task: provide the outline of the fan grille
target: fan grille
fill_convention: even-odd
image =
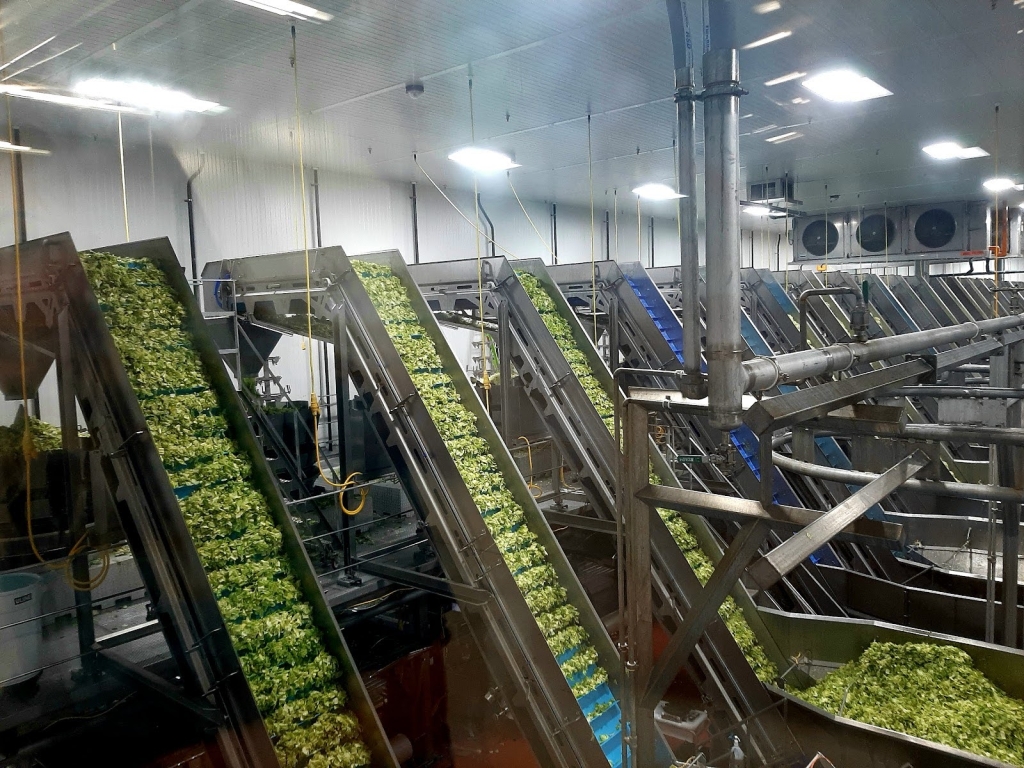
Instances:
[[[880,214],[866,216],[857,229],[856,238],[859,245],[865,252],[883,252],[892,248],[896,238],[896,226],[892,219]]]
[[[919,243],[928,249],[937,249],[948,245],[953,239],[957,230],[957,224],[955,216],[946,209],[934,208],[924,212],[919,216],[915,225],[915,236]]]
[[[805,228],[802,237],[802,244],[806,251],[815,257],[823,257],[833,252],[838,244],[839,238],[838,228],[832,223],[823,219],[812,222]]]

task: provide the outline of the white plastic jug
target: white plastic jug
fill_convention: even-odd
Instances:
[[[3,651],[0,655],[0,687],[17,684],[30,678],[33,671],[39,667],[42,621],[38,618],[41,612],[40,603],[41,599],[42,577],[28,573],[0,574],[0,647]]]

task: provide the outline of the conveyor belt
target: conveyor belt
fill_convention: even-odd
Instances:
[[[313,306],[320,338],[333,341],[332,322],[346,328],[348,370],[408,494],[424,518],[441,561],[493,675],[540,762],[546,766],[618,766],[622,752],[617,699],[619,662],[616,652],[510,456],[397,252],[360,257],[377,266],[360,270],[389,272],[398,278],[385,281],[396,294],[384,296],[377,277],[367,277],[370,291],[340,248],[310,251]],[[526,517],[523,529],[539,539],[553,572],[609,680],[576,697],[571,688],[595,673],[593,665],[582,672],[562,673],[576,665],[572,658],[589,643],[582,639],[554,655],[548,643],[563,637],[558,626],[542,631],[530,608],[542,595],[530,586],[531,575],[520,571],[508,536],[480,513],[475,476],[463,476],[447,445],[460,445],[458,436],[447,435],[448,425],[435,421],[421,374],[436,378],[437,385],[453,387],[451,396],[472,415],[481,444],[472,454],[483,460],[493,456],[504,490]],[[222,272],[235,280],[246,311],[266,320],[294,310],[291,304],[305,284],[302,252],[223,262]],[[421,330],[392,339],[375,303],[386,302],[389,313],[397,302],[414,315]],[[433,350],[422,354],[440,356],[440,370],[406,369],[411,344]],[[487,595],[483,600],[465,596],[469,592]]]
[[[605,519],[614,518],[617,451],[608,426],[575,375],[564,355],[575,354],[563,341],[557,344],[510,263],[503,258],[483,259],[485,317],[499,317],[499,339],[507,324],[511,358],[530,400],[544,420],[565,461],[577,476],[595,512]],[[725,728],[771,705],[766,694],[723,624],[715,621],[697,648],[695,680],[703,679],[703,691],[729,715]],[[686,607],[691,604],[701,586],[663,521],[652,518],[652,551],[657,612],[669,632],[681,625]],[[431,308],[446,312],[473,307],[479,302],[476,285],[478,264],[475,260],[413,266],[409,268]],[[568,341],[585,354],[589,365],[599,365],[604,374],[599,385],[603,389],[611,383],[605,368],[567,305],[562,316],[575,337]],[[536,265],[516,261],[516,268],[527,268],[537,277]],[[664,482],[678,483],[673,473],[663,468]],[[778,741],[778,733],[757,747],[766,752],[770,740]]]
[[[73,355],[74,392],[91,432],[110,461],[109,479],[121,521],[194,709],[209,708],[225,763],[234,766],[277,766],[279,757],[290,765],[302,765],[314,754],[327,766],[397,766],[347,648],[322,595],[302,547],[173,252],[166,239],[113,247],[80,261],[69,238],[64,235],[21,246],[21,258],[48,267],[57,302],[62,347]],[[204,506],[194,500],[221,493],[219,507]],[[304,645],[286,648],[275,640],[302,637]],[[11,248],[0,253],[0,270],[12,261]]]

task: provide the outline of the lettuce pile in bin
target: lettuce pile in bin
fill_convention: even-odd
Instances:
[[[282,538],[262,493],[251,480],[251,463],[234,441],[184,323],[185,313],[160,270],[154,264],[91,251],[80,256],[165,467],[247,679],[283,768],[353,768],[370,765],[370,753],[360,737],[358,720],[346,707],[347,695],[341,683],[338,663],[328,650],[282,551]]]
[[[1018,766],[1024,766],[1024,703],[1007,695],[974,666],[970,655],[957,647],[924,643],[903,644],[875,642],[860,656],[798,694],[808,702],[832,713],[890,730],[901,732]]]
[[[555,571],[547,560],[547,552],[531,530],[522,508],[513,497],[487,443],[479,434],[475,416],[462,402],[452,380],[443,370],[443,364],[432,340],[420,323],[404,286],[389,267],[353,259],[353,265],[393,342],[485,522],[554,655],[560,658],[560,668],[576,697],[581,698],[606,682],[608,673],[597,664],[597,653],[580,623],[577,609],[571,605]],[[608,705],[593,706],[586,714],[593,721]]]
[[[552,336],[609,430],[613,430],[614,406],[609,395],[597,379],[586,356],[576,343],[569,323],[558,311],[557,306],[545,288],[536,277],[522,270],[515,270],[518,278]],[[733,598],[727,597],[720,609],[719,613],[759,679],[771,683],[779,673],[760,645]],[[658,509],[660,515],[702,584],[706,584],[714,569],[714,564],[699,547],[698,542],[681,516],[673,511]]]

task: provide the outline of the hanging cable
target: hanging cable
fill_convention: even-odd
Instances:
[[[510,250],[498,243],[485,232],[475,225],[471,218],[460,209],[432,178],[425,170],[419,162],[416,154],[414,153],[413,157],[415,165],[432,186],[456,212],[462,218],[480,235],[488,242],[494,244],[495,247],[503,251],[507,254],[509,259],[514,260],[519,259]]]
[[[617,193],[617,188],[613,188],[614,221],[615,237],[615,260],[618,261],[619,257],[619,239],[618,216]]]
[[[997,289],[1000,285],[1000,240],[999,205],[999,194],[997,189],[995,193],[994,209],[995,213],[995,225],[996,245],[994,253],[994,285]],[[994,165],[994,176],[998,179],[999,169],[1000,136],[999,115],[1000,104],[996,104],[994,112],[995,130]],[[997,317],[999,309],[999,291],[993,291],[993,317]]]
[[[598,342],[598,310],[596,298],[596,263],[595,240],[595,209],[593,179],[593,159],[592,146],[591,115],[588,113],[587,121],[588,163],[591,229],[590,231],[591,241],[592,295],[593,329],[593,340],[596,348]]]
[[[541,241],[551,257],[554,261],[554,253],[553,249],[544,238],[528,213],[519,197],[510,177],[510,172],[506,172],[506,176],[511,190],[516,200],[530,225]]]
[[[118,141],[120,165],[120,172],[122,192],[123,213],[125,230],[126,237],[126,241],[131,241],[130,234],[126,187],[126,180],[124,150],[122,123],[122,113],[118,110],[117,115]]]

